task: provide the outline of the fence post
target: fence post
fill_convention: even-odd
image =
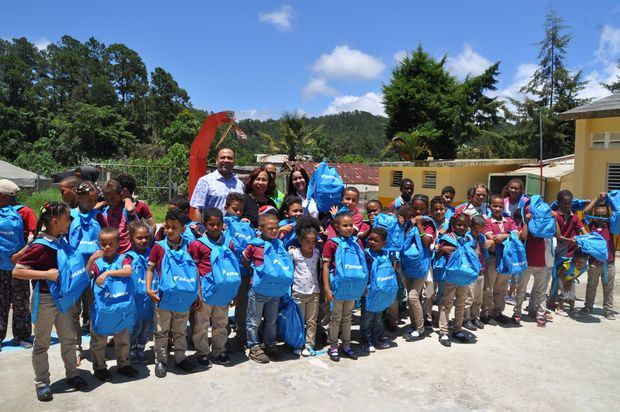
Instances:
[[[172,197],[172,169],[170,166],[168,169],[168,198],[169,202]]]

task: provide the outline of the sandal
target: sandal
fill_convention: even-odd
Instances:
[[[332,348],[328,351],[329,359],[335,362],[339,362],[340,358],[339,356],[339,352],[337,348]]]
[[[358,357],[353,349],[349,347],[349,348],[345,350],[343,347],[343,352],[346,357],[353,360],[357,360],[358,358]]]

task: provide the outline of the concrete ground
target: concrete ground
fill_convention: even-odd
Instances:
[[[333,364],[325,354],[312,358],[295,359],[285,346],[280,349],[282,359],[267,365],[256,364],[240,354],[233,354],[234,366],[227,367],[216,365],[210,370],[187,375],[178,374],[172,369],[164,380],[154,376],[152,363],[139,366],[140,377],[131,382],[115,374],[114,360],[109,362],[115,380],[102,385],[92,374],[90,361],[81,364],[81,374],[91,385],[85,393],[75,393],[66,385],[58,344],[49,350],[54,400],[46,404],[36,401],[29,350],[6,348],[0,355],[0,411],[100,409],[120,411],[131,410],[203,410],[207,408],[222,410],[379,410],[414,408],[432,410],[615,410],[620,404],[620,352],[618,344],[620,320],[609,321],[604,318],[597,298],[594,314],[575,319],[557,317],[544,329],[525,316],[522,327],[491,327],[475,332],[477,343],[465,345],[454,343],[450,349],[438,344],[436,333],[421,341],[409,343],[399,337],[394,340],[393,347],[353,361],[345,359]],[[583,306],[585,279],[577,290],[577,308]],[[511,315],[512,306],[507,305],[506,314]],[[620,292],[616,287],[616,299]]]

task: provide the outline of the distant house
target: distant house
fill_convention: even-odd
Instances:
[[[255,154],[256,158],[256,163],[259,164],[272,163],[278,167],[282,167],[288,160],[288,155],[284,154]],[[312,157],[308,155],[298,155],[297,157],[298,161],[308,162],[312,160]]]

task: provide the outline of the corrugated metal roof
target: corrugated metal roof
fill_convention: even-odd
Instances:
[[[596,100],[590,103],[580,106],[559,114],[559,118],[562,120],[569,120],[595,118],[610,117],[620,116],[620,93],[615,93],[610,96]]]
[[[529,164],[537,161],[535,159],[524,158],[520,159],[467,159],[437,160],[418,160],[411,162],[405,162],[401,161],[397,162],[387,162],[373,163],[372,166],[403,167],[458,167],[475,166],[518,165]]]
[[[346,184],[354,184],[377,185],[379,184],[379,174],[378,167],[365,165],[366,164],[346,163],[327,163],[331,166],[335,167],[345,183]],[[286,167],[290,170],[296,165],[301,165],[310,176],[314,171],[319,162],[287,162]]]
[[[561,162],[553,163],[543,166],[542,174],[544,178],[558,180],[564,176],[569,174],[574,171],[574,159],[566,160]],[[525,167],[506,173],[506,175],[514,175],[527,174],[540,175],[540,167],[533,167]]]

